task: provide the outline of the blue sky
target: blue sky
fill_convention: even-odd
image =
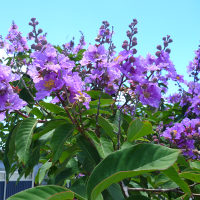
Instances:
[[[138,53],[144,56],[149,52],[153,54],[156,50],[156,46],[162,42],[162,37],[168,34],[171,35],[174,42],[170,45],[172,52],[171,57],[177,69],[178,73],[186,75],[186,67],[192,58],[193,60],[194,52],[200,42],[200,27],[199,23],[200,15],[200,0],[122,0],[101,0],[97,1],[93,0],[36,0],[32,1],[22,0],[11,0],[9,1],[1,0],[0,25],[0,34],[5,36],[13,19],[19,27],[20,31],[26,35],[32,29],[27,25],[31,17],[35,17],[39,20],[41,28],[48,33],[48,41],[54,44],[60,44],[68,42],[74,35],[78,42],[79,36],[79,29],[85,34],[87,43],[93,43],[102,21],[107,20],[110,24],[114,26],[115,35],[114,36],[114,42],[117,47],[117,50],[119,50],[124,39],[126,39],[126,31],[133,18],[137,18],[138,22],[138,47],[137,45]]]

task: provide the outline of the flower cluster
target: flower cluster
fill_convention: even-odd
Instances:
[[[57,98],[58,94],[62,96],[63,100],[67,99],[71,104],[77,99],[77,95],[81,94],[83,98],[85,94],[85,102],[82,97],[82,101],[88,106],[89,100],[84,92],[83,93],[84,88],[84,84],[77,72],[72,71],[75,65],[76,64],[63,54],[60,54],[52,45],[48,44],[40,51],[36,51],[30,55],[33,59],[32,65],[29,68],[28,73],[32,78],[35,84],[35,87],[37,91],[35,100],[40,100],[53,94],[56,96],[53,100],[54,103],[60,100]]]
[[[18,27],[13,21],[13,23],[10,28],[9,31],[9,32],[5,39],[4,44],[5,48],[7,51],[7,53],[12,53],[17,52],[15,53],[27,51],[29,48],[27,44],[27,41],[25,37],[22,37],[22,36],[21,32],[18,31]]]
[[[13,112],[11,111],[22,109],[26,104],[27,103],[20,99],[17,93],[19,90],[19,89],[16,85],[16,87],[10,85],[10,83],[19,79],[19,76],[16,75],[12,73],[10,67],[6,66],[0,65],[0,103],[1,101],[0,108],[0,120],[2,120],[6,117],[5,116],[6,111]]]
[[[172,145],[181,149],[184,155],[194,159],[200,158],[200,152],[198,152],[196,148],[198,147],[200,138],[200,119],[193,119],[191,120],[187,118],[186,118],[180,123],[175,123],[173,127],[168,128],[160,135],[162,136],[169,140]]]

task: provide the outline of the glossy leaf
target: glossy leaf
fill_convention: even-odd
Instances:
[[[128,130],[128,134],[127,138],[129,142],[131,142],[136,139],[150,134],[152,133],[152,126],[150,122],[146,121],[142,122],[138,119],[137,119],[133,121],[132,121],[129,126]]]
[[[54,132],[50,142],[50,145],[54,154],[54,158],[53,161],[55,161],[59,159],[60,155],[61,155],[63,150],[63,146],[67,138],[70,137],[73,132],[74,128],[74,126],[73,125],[68,123],[69,124],[65,123],[67,124],[63,124],[57,127]]]
[[[75,193],[71,191],[66,188],[58,186],[52,185],[48,185],[46,186],[40,186],[25,190],[14,195],[8,198],[8,200],[46,200],[67,200],[65,199],[71,200],[77,195]],[[85,199],[83,198],[81,198],[81,200]]]
[[[108,188],[111,184],[116,183],[126,178],[131,177],[148,172],[159,170],[164,170],[168,168],[173,165],[177,158],[180,152],[177,150],[167,148],[159,145],[147,144],[140,144],[110,154],[95,168],[90,177],[88,181],[87,190],[88,196],[90,200],[95,200],[96,196],[101,193],[104,189]]]
[[[37,120],[33,118],[26,118],[21,124],[16,133],[16,137],[15,143],[17,156],[20,158],[18,159],[24,163],[26,163],[28,160],[29,153],[32,137],[33,131],[37,124]]]

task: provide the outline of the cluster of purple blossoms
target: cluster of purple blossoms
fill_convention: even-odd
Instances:
[[[48,44],[40,51],[36,51],[30,55],[33,59],[32,65],[29,68],[28,74],[30,75],[34,82],[37,91],[35,100],[40,100],[53,94],[55,95],[53,102],[59,102],[58,96],[60,96],[63,100],[67,99],[70,103],[74,103],[77,99],[81,99],[81,102],[88,107],[90,99],[87,94],[82,91],[85,89],[84,83],[81,79],[77,72],[72,72],[75,65],[74,61],[68,60],[70,59],[63,54],[60,54],[52,45]]]
[[[175,94],[169,98],[170,103],[174,103],[174,99],[176,103],[180,102],[180,106],[187,106],[187,110],[186,115],[190,115],[192,114],[197,116],[195,117],[199,117],[200,115],[200,81],[199,83],[200,77],[199,78],[200,72],[200,50],[199,48],[196,52],[195,50],[195,57],[193,61],[189,63],[188,67],[187,67],[189,75],[193,80],[189,82],[184,81],[184,84],[186,84],[188,88],[187,92],[185,91],[181,88],[179,89],[183,92],[179,94]],[[181,76],[178,81],[181,82]]]
[[[22,108],[26,105],[26,102],[25,102],[19,98],[18,94],[15,92],[19,91],[18,87],[11,86],[10,83],[11,82],[18,80],[19,78],[20,77],[15,74],[13,74],[10,68],[11,67],[0,65],[0,103],[1,101],[0,108],[0,120],[2,120],[6,117],[5,116],[6,111],[12,112],[12,111],[21,109]]]
[[[200,158],[200,153],[197,148],[198,148],[199,143],[200,139],[200,119],[190,119],[186,118],[180,123],[175,123],[173,127],[168,128],[160,135],[162,136],[169,140],[172,145],[181,149],[184,155],[190,158],[195,159]]]
[[[13,21],[13,23],[10,28],[9,31],[8,35],[6,37],[4,42],[4,46],[7,52],[7,53],[22,52],[27,51],[29,48],[27,44],[27,41],[25,37],[22,37],[22,36],[21,32],[18,31],[18,27]]]

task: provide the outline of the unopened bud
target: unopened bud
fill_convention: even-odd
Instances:
[[[31,31],[29,34],[29,37],[33,37],[33,33]]]
[[[43,32],[42,28],[41,30],[40,28],[38,31],[39,34]]]
[[[170,43],[173,42],[172,38],[171,40],[170,38],[168,42]]]
[[[132,46],[136,46],[137,45],[137,41],[133,40],[132,42]]]
[[[136,54],[137,52],[138,51],[134,48],[135,49],[132,49],[133,54]]]
[[[39,45],[36,45],[35,49],[40,51],[42,49],[42,45],[41,44],[37,44]]]
[[[166,41],[166,37],[161,38],[165,41]]]
[[[31,47],[33,49],[35,49],[36,45],[34,44],[32,44]]]
[[[161,53],[160,51],[157,51],[156,54],[157,57],[160,57]]]
[[[167,48],[165,51],[170,54],[171,50],[172,49]]]
[[[135,62],[135,59],[132,55],[129,59],[129,60],[131,63]]]
[[[159,44],[156,48],[159,50],[163,49],[162,48],[161,44],[160,46]]]
[[[168,46],[168,42],[166,40],[164,43],[164,47],[167,47]]]
[[[41,41],[42,45],[46,45],[47,43],[47,41],[45,40],[43,40]]]
[[[36,18],[31,18],[31,21],[34,22],[35,22]]]

